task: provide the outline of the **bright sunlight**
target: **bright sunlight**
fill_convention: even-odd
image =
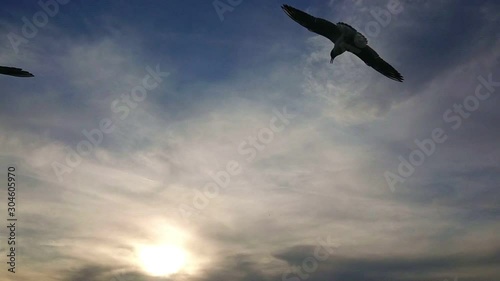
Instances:
[[[144,246],[139,249],[138,255],[143,267],[144,271],[153,276],[167,276],[178,272],[182,269],[186,262],[186,252],[181,248],[177,246],[171,245],[159,245],[157,246]]]

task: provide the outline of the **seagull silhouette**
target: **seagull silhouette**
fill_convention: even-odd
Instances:
[[[1,66],[0,67],[0,74],[8,75],[12,76],[21,77],[34,77],[34,75],[29,72],[25,71],[20,68]]]
[[[288,16],[301,25],[311,31],[330,39],[334,43],[334,47],[330,53],[331,58],[330,63],[333,63],[334,58],[348,50],[357,56],[369,66],[373,68],[385,76],[396,81],[402,82],[404,78],[397,70],[381,58],[377,52],[367,45],[367,39],[355,29],[346,23],[340,22],[336,24],[324,19],[315,17],[288,5],[283,5],[282,8]]]

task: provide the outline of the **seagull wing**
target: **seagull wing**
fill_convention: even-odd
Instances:
[[[302,11],[288,5],[283,5],[282,8],[287,15],[295,21],[309,30],[318,34],[324,36],[334,42],[340,37],[341,31],[335,24],[331,22],[321,18],[317,18],[306,13]]]
[[[352,52],[356,55],[368,65],[376,70],[380,73],[389,78],[396,81],[403,82],[403,76],[393,67],[388,63],[381,58],[377,52],[367,45],[359,50]]]
[[[34,75],[29,72],[25,71],[20,68],[1,66],[0,67],[0,74],[8,75],[12,76],[21,77],[34,77]]]

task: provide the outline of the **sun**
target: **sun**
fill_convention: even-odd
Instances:
[[[142,265],[143,270],[150,275],[157,277],[163,276],[167,276],[178,272],[185,266],[186,262],[186,252],[181,248],[177,246],[173,245],[158,245],[154,246],[142,246],[138,252],[138,256]]]

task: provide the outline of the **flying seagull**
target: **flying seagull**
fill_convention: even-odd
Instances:
[[[0,74],[8,75],[12,76],[21,77],[34,77],[34,75],[29,72],[26,71],[19,68],[12,67],[0,66]]]
[[[282,8],[287,15],[295,21],[309,30],[330,39],[335,44],[330,54],[331,58],[330,63],[333,63],[334,58],[346,51],[348,51],[356,55],[368,65],[390,79],[401,82],[403,81],[403,76],[393,67],[381,58],[376,51],[367,45],[367,39],[355,29],[346,23],[340,22],[336,24],[324,19],[314,17],[306,13],[288,5],[283,5]]]

